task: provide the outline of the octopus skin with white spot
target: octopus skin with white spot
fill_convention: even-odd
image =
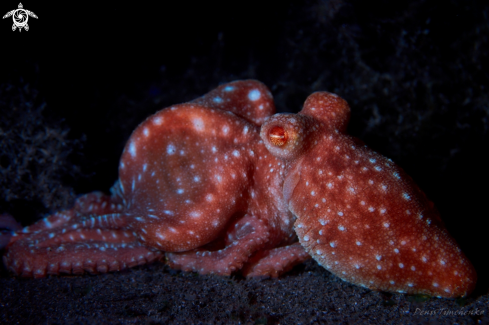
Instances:
[[[171,267],[189,271],[227,275],[239,270],[246,276],[278,276],[311,256],[327,269],[346,281],[372,289],[408,293],[420,293],[445,297],[467,296],[475,285],[476,275],[472,266],[442,225],[437,211],[423,193],[405,173],[391,161],[368,149],[361,141],[345,134],[350,112],[347,103],[336,95],[324,92],[311,94],[300,114],[276,114],[272,96],[266,86],[255,80],[243,80],[222,85],[196,100],[164,109],[149,117],[136,128],[125,146],[119,165],[119,178],[109,196],[96,192],[80,197],[72,209],[55,213],[31,226],[18,231],[11,237],[3,261],[13,274],[29,277],[41,277],[51,274],[104,273],[164,259]]]
[[[262,125],[261,135],[269,151],[288,162],[284,187],[284,197],[290,210],[297,218],[295,228],[301,244],[312,257],[327,269],[346,281],[376,290],[390,291],[446,297],[465,296],[473,290],[476,280],[476,274],[474,268],[444,227],[436,209],[408,175],[391,161],[366,147],[360,140],[348,136],[345,132],[350,112],[347,102],[335,95],[325,92],[317,92],[308,97],[301,112],[297,115],[279,114],[273,116]],[[274,134],[281,134],[284,141],[277,143]]]
[[[270,91],[258,81],[249,80],[228,83],[191,102],[173,106],[159,111],[139,125],[128,140],[119,164],[119,180],[114,186],[110,197],[95,193],[80,197],[73,209],[55,214],[16,234],[7,248],[4,262],[13,273],[24,276],[42,277],[48,274],[91,272],[97,273],[117,270],[162,259],[165,253],[171,267],[203,273],[230,274],[245,267],[243,273],[250,275],[266,275],[275,276],[310,258],[298,243],[293,227],[295,219],[282,199],[283,173],[275,172],[281,170],[281,161],[269,153],[259,136],[260,124],[276,111]]]

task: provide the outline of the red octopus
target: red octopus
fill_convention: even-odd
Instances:
[[[376,290],[448,297],[465,296],[473,290],[476,280],[476,271],[444,227],[436,209],[407,174],[390,160],[370,150],[361,141],[345,134],[350,112],[347,103],[335,94],[320,91],[309,96],[299,114],[276,114],[271,92],[258,81],[247,80],[228,83],[191,102],[173,106],[159,111],[138,126],[126,144],[119,166],[119,181],[114,185],[111,196],[93,193],[80,197],[72,209],[54,214],[16,233],[11,239],[3,262],[15,274],[30,277],[43,277],[47,274],[76,274],[115,271],[161,259],[164,253],[171,268],[226,275],[239,270],[246,276],[277,276],[311,257],[331,272],[348,282]]]

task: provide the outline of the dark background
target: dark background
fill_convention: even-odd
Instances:
[[[25,226],[58,209],[69,207],[76,195],[98,190],[107,191],[117,178],[118,161],[124,145],[134,128],[149,115],[163,107],[197,98],[222,83],[238,79],[253,78],[263,82],[272,90],[278,111],[298,112],[307,96],[318,89],[334,92],[349,101],[352,111],[349,133],[362,139],[373,149],[390,158],[407,171],[439,209],[447,228],[477,269],[479,281],[473,297],[487,296],[489,281],[487,221],[488,217],[489,87],[488,63],[489,45],[489,6],[487,2],[462,0],[366,1],[315,0],[305,1],[189,2],[136,2],[132,3],[62,2],[55,5],[35,1],[23,2],[24,8],[33,11],[39,18],[29,18],[30,31],[11,32],[12,18],[0,20],[0,212],[10,213]],[[18,6],[17,1],[3,1],[0,5],[1,16]]]

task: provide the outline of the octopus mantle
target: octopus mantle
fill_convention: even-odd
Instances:
[[[435,207],[405,172],[390,160],[369,149],[361,141],[345,134],[350,112],[346,102],[335,94],[317,91],[308,97],[301,112],[297,114],[276,114],[272,96],[266,86],[253,79],[228,83],[191,102],[173,106],[155,113],[137,127],[126,144],[119,166],[119,178],[109,196],[94,192],[80,197],[72,209],[56,213],[15,233],[7,247],[3,262],[13,274],[30,277],[43,277],[47,274],[76,274],[114,271],[151,262],[165,256],[171,268],[226,275],[239,270],[246,276],[277,276],[311,257],[328,270],[347,282],[377,290],[448,297],[465,296],[475,287],[476,275],[473,267],[444,227]]]

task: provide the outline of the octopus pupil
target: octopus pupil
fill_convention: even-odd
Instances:
[[[269,139],[272,144],[276,146],[282,146],[286,143],[288,139],[288,135],[287,133],[282,127],[278,126],[275,126],[269,130]]]

